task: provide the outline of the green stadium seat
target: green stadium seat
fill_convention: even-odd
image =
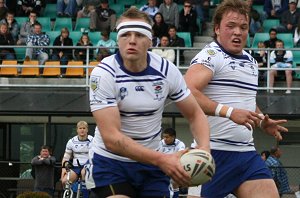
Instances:
[[[50,17],[51,19],[55,19],[56,17],[57,12],[56,5],[57,4],[46,4],[44,11],[42,16],[46,17]]]
[[[97,31],[93,32],[89,32],[88,34],[90,38],[90,39],[94,46],[96,45],[101,38],[101,32]]]
[[[73,42],[74,47],[80,39],[82,35],[82,32],[78,31],[70,31],[70,33],[69,37],[72,38]]]
[[[287,48],[294,48],[293,35],[292,33],[277,33],[277,38],[283,41],[284,43],[284,47]]]
[[[81,28],[85,28],[83,29],[87,30],[89,29],[90,22],[90,18],[77,18],[75,25],[74,31],[81,31]]]
[[[73,30],[72,23],[72,19],[70,18],[57,18],[54,23],[54,27],[53,30],[55,31],[59,31],[63,28],[65,28],[65,27],[69,29],[69,31],[72,31]]]
[[[254,37],[253,38],[252,44],[252,48],[257,48],[257,46],[258,42],[262,41],[263,43],[264,41],[269,39],[269,33],[255,33]]]
[[[266,19],[263,21],[262,28],[263,26],[263,31],[267,33],[269,33],[269,31],[271,28],[275,28],[280,25],[280,20],[278,19]]]
[[[110,32],[110,39],[111,39],[117,42],[117,32]]]
[[[56,37],[60,35],[62,33],[59,31],[51,31],[47,33],[50,38],[50,46],[53,46],[53,43]]]
[[[51,20],[50,17],[38,17],[37,20],[42,26],[42,30],[43,32],[47,32],[52,30],[51,24]]]
[[[16,55],[16,57],[18,61],[23,61],[25,57],[26,49],[26,47],[16,47],[14,48]]]
[[[184,39],[185,43],[185,47],[192,47],[191,35],[190,32],[177,32],[177,35],[182,38]]]
[[[111,4],[108,6],[116,12],[116,16],[119,17],[121,14],[122,16],[122,14],[124,11],[124,6],[122,6],[118,4]]]
[[[256,12],[257,10],[261,17],[263,15],[264,11],[263,9],[264,5],[252,5],[252,8],[256,10]]]
[[[30,19],[27,17],[14,17],[14,18],[18,23],[19,27],[21,27],[23,23],[24,23]]]

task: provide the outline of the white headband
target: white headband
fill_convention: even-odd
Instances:
[[[117,39],[119,39],[120,35],[121,35],[127,32],[132,31],[138,32],[145,35],[146,36],[151,40],[152,40],[152,27],[148,23],[140,21],[127,21],[125,22],[121,22],[117,27]]]

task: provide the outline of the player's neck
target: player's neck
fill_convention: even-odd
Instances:
[[[144,71],[147,67],[147,61],[127,61],[125,62],[124,60],[124,66],[128,71],[133,72],[140,72]]]
[[[87,136],[79,136],[78,134],[78,139],[81,141],[83,141],[87,139]]]

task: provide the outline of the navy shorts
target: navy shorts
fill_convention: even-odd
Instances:
[[[92,161],[93,165],[91,165],[91,169],[92,177],[96,187],[102,187],[111,185],[116,184],[125,183],[129,184],[136,193],[138,197],[169,197],[170,195],[169,186],[170,182],[170,178],[163,173],[158,167],[152,165],[144,164],[136,162],[124,162],[117,160],[98,155],[95,152]]]
[[[237,188],[244,182],[249,180],[264,179],[268,179],[272,178],[270,171],[265,164],[265,163],[257,153],[256,151],[242,152],[222,151],[216,150],[212,150],[211,153],[215,161],[216,165],[216,170],[215,174],[212,179],[212,180],[202,185],[201,196],[207,198],[222,198],[233,192]]]

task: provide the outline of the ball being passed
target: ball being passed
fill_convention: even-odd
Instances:
[[[210,153],[200,149],[191,149],[186,153],[181,156],[180,161],[183,166],[184,170],[191,176],[191,186],[197,186],[203,184],[207,182],[211,179],[215,172],[215,163],[213,158]]]

